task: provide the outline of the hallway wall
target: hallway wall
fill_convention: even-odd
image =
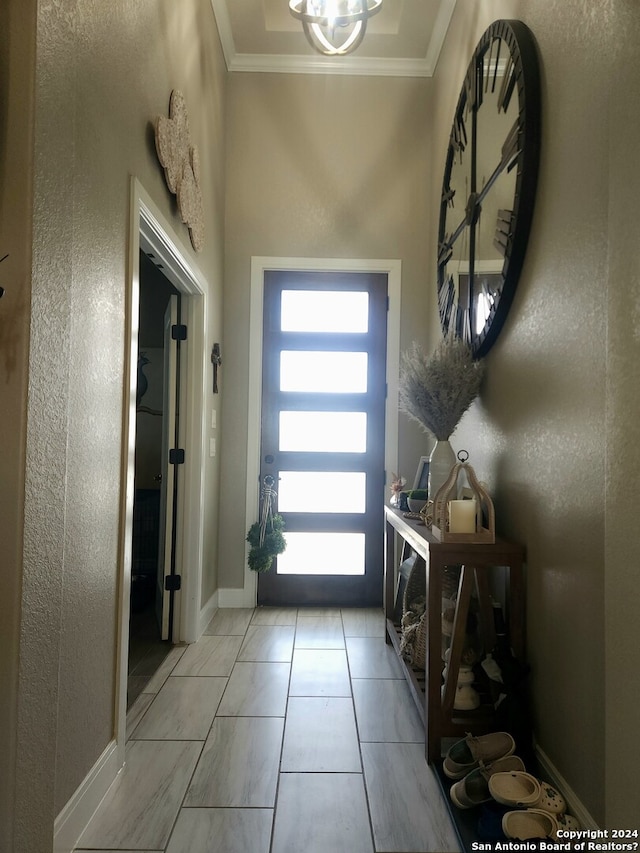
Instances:
[[[0,162],[0,258],[10,254],[0,265],[0,285],[6,290],[0,301],[0,436],[0,569],[3,588],[0,600],[0,752],[5,770],[0,773],[0,851],[11,851],[13,842],[13,774],[7,771],[15,763],[16,691],[18,673],[22,548],[22,512],[24,489],[24,462],[26,427],[26,398],[28,379],[28,361],[32,206],[30,173],[33,145],[33,104],[36,0],[9,0],[0,4]]]
[[[24,489],[24,544],[19,518],[12,539],[19,554],[11,574],[21,592],[19,676],[11,682],[15,792],[13,852],[24,853],[51,849],[54,820],[114,736],[118,649],[118,603],[124,578],[119,575],[122,422],[125,399],[125,305],[129,277],[130,183],[134,174],[170,224],[209,285],[207,343],[221,339],[224,170],[224,107],[227,75],[209,0],[115,0],[109,3],[75,0],[66,3],[38,4],[37,32],[33,5],[25,27],[24,82],[26,91],[33,80],[34,54],[28,50],[29,38],[35,45],[35,153],[24,165],[24,179],[34,192],[32,300],[28,396],[24,387],[14,404],[18,424],[21,410],[27,412],[25,471],[12,482],[10,497],[21,508]],[[194,253],[155,154],[153,123],[157,115],[166,115],[173,87],[185,93],[192,137],[200,149],[206,228],[205,249]],[[216,588],[218,461],[205,459],[205,561],[203,586],[208,597]],[[23,107],[12,102],[9,140],[29,138],[22,119],[11,122]],[[26,370],[26,337],[23,333],[18,354],[18,375]],[[20,257],[21,233],[4,249]],[[16,664],[18,625],[14,625],[12,666]],[[204,402],[210,418],[211,406],[220,404],[211,397]],[[0,813],[6,815],[5,792]]]

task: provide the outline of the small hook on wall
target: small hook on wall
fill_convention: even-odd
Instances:
[[[1,299],[5,292],[4,288],[0,286],[0,297]],[[6,255],[1,258],[0,259],[0,263],[6,259],[9,255],[8,254],[4,254]]]
[[[222,365],[221,348],[219,343],[214,343],[211,354],[211,360],[213,367],[213,394],[218,393],[218,367]]]

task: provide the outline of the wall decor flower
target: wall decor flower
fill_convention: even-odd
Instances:
[[[178,209],[182,220],[188,227],[193,248],[200,252],[204,246],[204,215],[202,194],[200,184],[200,159],[197,147],[191,144],[190,132],[186,104],[183,94],[175,89],[171,92],[168,117],[158,116],[155,123],[155,139],[157,156],[164,169],[166,182],[170,191],[176,195]]]

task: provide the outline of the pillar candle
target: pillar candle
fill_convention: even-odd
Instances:
[[[476,500],[455,500],[449,502],[449,533],[476,533]]]

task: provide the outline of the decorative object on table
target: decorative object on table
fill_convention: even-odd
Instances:
[[[484,356],[495,341],[510,308],[525,256],[534,207],[539,162],[541,106],[539,64],[534,37],[525,24],[516,20],[497,20],[484,32],[474,52],[463,82],[455,112],[447,151],[439,209],[437,287],[440,321],[445,334],[452,332],[470,344],[476,359]]]
[[[415,341],[409,351],[403,352],[399,388],[399,408],[435,437],[436,443],[429,458],[429,497],[433,499],[455,463],[455,455],[449,442],[450,437],[464,414],[478,395],[484,374],[484,363],[474,360],[470,346],[452,335],[447,335],[428,357]]]
[[[416,471],[413,484],[413,489],[428,489],[429,465],[429,456],[421,456]]]
[[[200,180],[200,158],[198,148],[191,144],[190,132],[186,104],[183,94],[174,88],[171,93],[169,107],[169,116],[157,116],[155,123],[155,139],[157,156],[164,169],[166,182],[169,190],[176,195],[177,205],[183,222],[187,225],[192,245],[196,251],[201,251],[204,246],[204,211]]]
[[[401,509],[401,500],[400,496],[406,484],[406,479],[399,474],[393,473],[392,476],[392,480],[390,486],[391,492],[390,505],[397,508]]]
[[[403,490],[398,493],[398,498],[397,509],[404,512],[408,512],[408,497],[409,491]]]
[[[416,514],[420,514],[428,500],[428,493],[427,489],[413,489],[408,492],[408,498],[407,500],[410,512]]]
[[[473,468],[468,462],[468,452],[463,450],[458,453],[458,461],[451,470],[450,475],[438,491],[434,501],[432,532],[437,540],[443,542],[472,543],[495,543],[495,513],[493,503],[488,493],[478,480]],[[451,530],[451,511],[453,503],[455,512],[460,518],[460,509],[457,498],[461,488],[458,479],[461,475],[465,476],[472,495],[475,513],[474,530],[466,532]],[[464,521],[468,520],[464,513]]]
[[[283,534],[284,528],[284,522],[281,515],[273,513],[273,505],[277,494],[273,488],[275,480],[271,475],[264,476],[261,498],[261,507],[260,520],[252,525],[246,538],[251,547],[248,557],[248,564],[250,569],[257,572],[266,572],[271,568],[274,558],[286,549],[286,541]]]

